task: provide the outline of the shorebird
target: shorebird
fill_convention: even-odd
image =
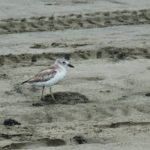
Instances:
[[[43,99],[43,95],[45,87],[50,87],[50,94],[53,100],[55,100],[55,98],[52,92],[52,86],[56,84],[59,81],[66,75],[68,67],[70,67],[74,68],[74,66],[69,63],[66,59],[62,58],[60,59],[56,59],[55,63],[46,69],[41,71],[37,74],[31,78],[21,83],[22,84],[28,83],[33,85],[35,86],[42,87],[42,92],[41,99]]]

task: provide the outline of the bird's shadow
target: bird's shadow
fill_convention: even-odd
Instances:
[[[85,95],[75,92],[56,92],[58,93],[54,93],[55,100],[52,99],[51,95],[47,94],[49,95],[44,96],[44,97],[41,101],[41,102],[31,104],[34,106],[42,106],[50,104],[59,104],[72,105],[80,103],[88,103],[89,101],[89,100]]]

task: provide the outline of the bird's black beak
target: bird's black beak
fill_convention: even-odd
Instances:
[[[74,68],[74,66],[70,64],[68,64],[69,67]]]

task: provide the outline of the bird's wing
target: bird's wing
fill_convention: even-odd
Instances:
[[[53,78],[57,72],[55,69],[55,67],[51,66],[53,67],[51,67],[47,69],[43,70],[27,81],[28,83],[41,82],[47,81]]]

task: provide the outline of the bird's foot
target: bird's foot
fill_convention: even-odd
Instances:
[[[56,102],[56,100],[54,96],[55,95],[51,95],[53,101]]]
[[[43,101],[45,100],[44,97],[41,97],[40,100]]]

